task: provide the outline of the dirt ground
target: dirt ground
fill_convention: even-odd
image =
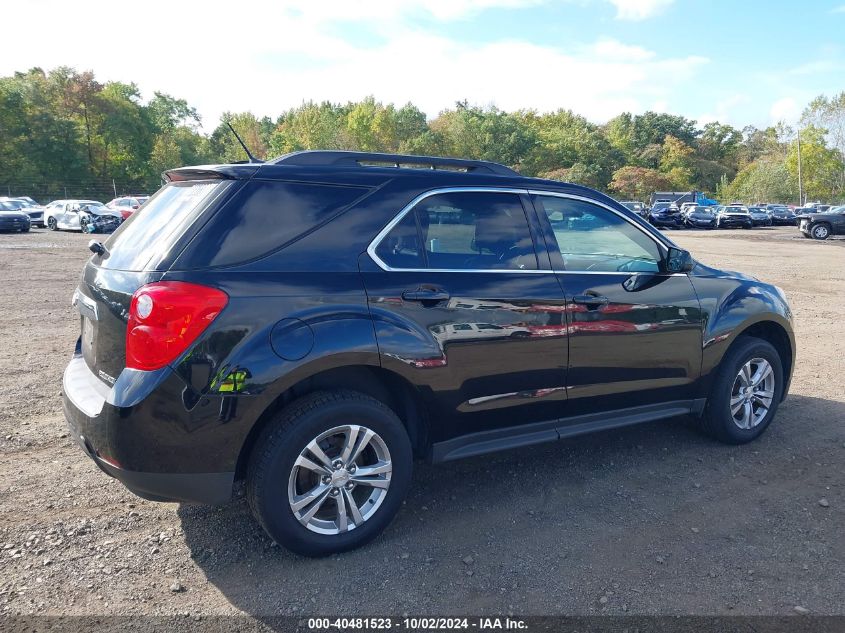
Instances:
[[[727,448],[702,436],[685,420],[656,423],[436,466],[418,464],[408,502],[385,534],[363,550],[321,560],[302,559],[274,546],[249,515],[242,499],[220,508],[154,503],[139,499],[100,472],[67,437],[60,404],[60,378],[79,331],[69,300],[85,260],[87,236],[35,230],[27,235],[0,235],[0,358],[3,380],[0,395],[0,614],[333,614],[337,615],[466,614],[794,614],[797,606],[816,614],[845,614],[845,385],[845,239],[816,242],[801,238],[795,228],[673,233],[671,237],[706,264],[749,273],[784,287],[795,313],[798,344],[797,365],[790,395],[768,432],[754,445]]]

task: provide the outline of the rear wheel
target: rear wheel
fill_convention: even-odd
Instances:
[[[782,397],[784,381],[781,359],[776,349],[767,341],[753,337],[741,337],[728,352],[720,365],[702,420],[704,430],[721,441],[732,444],[741,444],[754,440],[763,433],[773,418]]]
[[[412,452],[409,438],[401,422],[393,412],[381,402],[356,391],[312,393],[286,407],[261,435],[251,456],[247,477],[247,496],[253,514],[271,538],[292,551],[309,556],[323,556],[356,548],[367,543],[380,534],[396,514],[409,488],[412,468]]]

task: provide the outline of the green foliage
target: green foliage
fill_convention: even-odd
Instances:
[[[681,191],[692,189],[692,163],[693,149],[677,138],[671,135],[667,135],[664,140],[660,162],[660,170],[669,180],[673,190]]]
[[[668,176],[654,169],[635,166],[625,166],[615,171],[609,189],[627,200],[646,201],[653,192],[671,190],[672,184]]]
[[[719,189],[719,199],[723,202],[727,203],[733,200],[743,200],[751,203],[777,201],[793,201],[797,199],[798,192],[797,179],[791,175],[783,162],[763,159],[749,164],[742,169],[729,184],[726,179]]]
[[[61,67],[46,72],[38,67],[0,79],[0,190],[43,200],[68,195],[111,198],[113,181],[121,184],[118,193],[148,192],[159,187],[161,172],[181,165],[242,161],[246,154],[223,121],[229,121],[256,157],[265,158],[305,149],[338,149],[453,156],[489,160],[509,165],[524,174],[579,183],[627,198],[644,200],[655,190],[700,190],[727,199],[797,202],[797,149],[796,132],[783,124],[761,130],[750,126],[741,130],[716,121],[699,127],[694,120],[665,113],[621,114],[600,126],[567,109],[542,114],[532,110],[511,112],[459,102],[431,120],[411,102],[400,107],[368,97],[355,103],[307,102],[272,119],[249,112],[225,113],[210,134],[202,134],[198,112],[183,99],[156,91],[146,103],[134,83],[98,82],[92,73]],[[822,95],[809,104],[802,117],[802,173],[808,198],[833,202],[845,196],[845,92],[830,98]]]
[[[844,195],[842,175],[845,170],[845,158],[840,150],[827,146],[825,129],[813,126],[809,126],[801,131],[801,167],[805,197],[809,200],[832,200],[840,198]],[[798,172],[798,144],[797,139],[789,147],[785,162],[785,166],[791,177],[797,180]]]

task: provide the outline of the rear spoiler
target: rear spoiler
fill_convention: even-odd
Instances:
[[[162,178],[165,183],[198,180],[247,180],[253,177],[260,165],[256,164],[232,164],[228,165],[210,165],[183,167],[169,170],[162,173]]]

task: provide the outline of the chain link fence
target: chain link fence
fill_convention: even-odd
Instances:
[[[106,203],[114,198],[126,195],[149,195],[159,188],[160,183],[153,185],[142,180],[132,181],[120,181],[109,179],[64,180],[60,182],[48,182],[43,180],[10,178],[4,178],[0,174],[0,196],[18,197],[25,196],[31,197],[39,203],[45,204],[58,199],[77,199],[96,200]]]

